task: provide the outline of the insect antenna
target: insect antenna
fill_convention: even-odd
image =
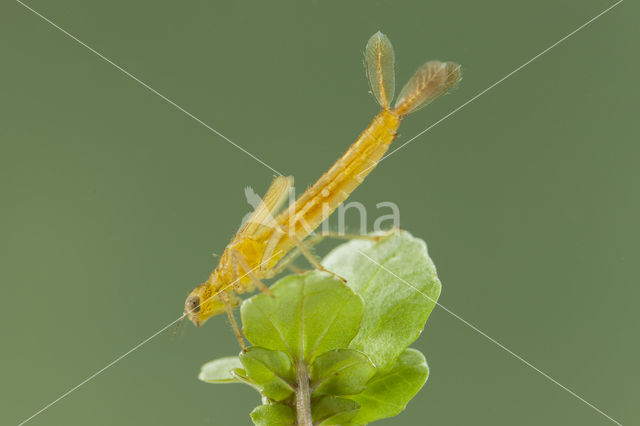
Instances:
[[[178,321],[171,335],[171,340],[173,340],[176,336],[179,330],[180,330],[186,316],[186,312],[185,314],[184,312]]]

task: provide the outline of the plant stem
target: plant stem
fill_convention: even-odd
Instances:
[[[300,359],[297,363],[296,367],[297,373],[297,385],[295,399],[296,397],[296,426],[313,426],[311,412],[309,378],[306,366],[304,360]]]

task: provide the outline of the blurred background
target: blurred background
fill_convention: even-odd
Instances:
[[[187,293],[206,278],[248,208],[242,189],[249,185],[262,195],[275,174],[16,2],[3,2],[0,8],[0,196],[0,232],[1,424],[17,424],[179,316]],[[442,304],[623,424],[639,423],[638,258],[640,251],[639,147],[637,122],[638,6],[627,0],[380,164],[351,198],[367,206],[373,223],[377,202],[394,201],[401,209],[401,227],[426,240],[443,282]],[[401,126],[400,145],[611,5],[614,1],[287,1],[267,2],[30,0],[27,4],[282,173],[294,175],[299,191],[314,182],[363,130],[377,111],[365,78],[361,56],[367,39],[378,29],[389,35],[396,49],[398,90],[420,64],[432,58],[462,63],[465,80],[456,91],[408,118]],[[225,317],[217,317],[198,330],[188,324],[176,338],[164,332],[31,421],[31,425],[249,425],[249,411],[260,402],[256,393],[245,385],[211,386],[196,380],[201,363],[239,351]],[[404,412],[380,425],[604,425],[613,423],[440,308],[435,309],[415,346],[426,354],[432,372],[428,382]]]

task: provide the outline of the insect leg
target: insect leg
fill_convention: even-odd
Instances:
[[[291,263],[288,263],[284,265],[285,268],[296,274],[301,274],[305,272],[305,270],[296,266]]]
[[[348,233],[344,233],[334,232],[328,231],[317,234],[309,239],[318,237],[318,241],[313,243],[316,244],[325,238],[330,238],[347,240],[358,239],[367,240],[371,241],[378,242],[388,237],[397,232],[398,232],[398,228],[392,228],[379,235],[365,235]]]
[[[237,339],[241,347],[243,352],[246,352],[246,347],[244,341],[243,336],[239,328],[233,313],[233,307],[231,301],[229,297],[225,292],[221,292],[218,296],[224,304],[226,311],[231,323],[232,328]]]
[[[271,298],[273,295],[269,289],[260,279],[253,271],[248,265],[242,255],[242,254],[235,250],[230,253],[232,253],[232,257],[236,259],[239,263],[241,267],[245,270],[247,274],[258,288],[264,293],[269,295]]]
[[[265,278],[271,278],[279,274],[285,269],[289,269],[296,273],[300,273],[305,272],[305,270],[297,267],[292,264],[293,261],[299,257],[302,253],[299,248],[295,248],[283,258],[272,268],[266,272]],[[301,243],[310,248],[319,243],[326,237],[322,234],[316,234],[307,238]]]
[[[302,244],[308,248],[320,243],[326,238],[342,239],[345,240],[360,239],[378,242],[395,233],[398,229],[392,229],[380,235],[371,236],[373,235],[348,234],[328,231],[315,234],[302,241]],[[299,257],[302,253],[299,247],[293,250],[286,256],[278,262],[279,263],[265,273],[265,278],[271,278],[281,273],[285,269],[289,269],[296,273],[304,272],[304,270],[293,265],[292,262]]]
[[[310,248],[321,242],[326,238],[345,239],[345,240],[358,239],[363,239],[377,242],[386,237],[395,230],[392,230],[381,235],[375,236],[355,234],[348,234],[333,232],[327,232],[317,233],[303,240],[302,243],[308,248]],[[271,278],[279,274],[285,269],[289,269],[296,273],[302,273],[304,270],[293,265],[292,262],[299,257],[302,253],[299,248],[295,248],[275,266],[266,272],[265,278]]]
[[[307,246],[298,238],[294,235],[291,236],[292,241],[296,244],[297,248],[304,257],[317,269],[321,271],[326,272],[334,276],[344,282],[347,280],[332,271],[326,269],[316,258],[311,252]]]
[[[303,270],[292,265],[292,263],[296,258],[300,256],[301,252],[297,249],[293,249],[293,250],[278,262],[274,267],[267,271],[266,270],[265,278],[269,279],[277,275],[287,268],[292,270],[295,273],[299,273],[303,272]]]

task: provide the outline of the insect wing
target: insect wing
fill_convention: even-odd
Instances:
[[[369,39],[365,49],[365,65],[370,87],[373,94],[380,106],[386,109],[388,109],[394,95],[395,88],[394,51],[389,38],[379,31]]]
[[[238,235],[252,235],[265,226],[273,226],[274,217],[274,213],[277,212],[284,202],[288,197],[289,190],[293,184],[293,177],[278,176],[274,179],[263,198],[256,203],[257,205],[254,211],[238,231]]]
[[[405,115],[415,111],[425,106],[438,98],[458,83],[461,79],[461,73],[460,66],[451,62],[429,61],[417,70],[401,91],[396,102],[396,111],[402,115]]]

